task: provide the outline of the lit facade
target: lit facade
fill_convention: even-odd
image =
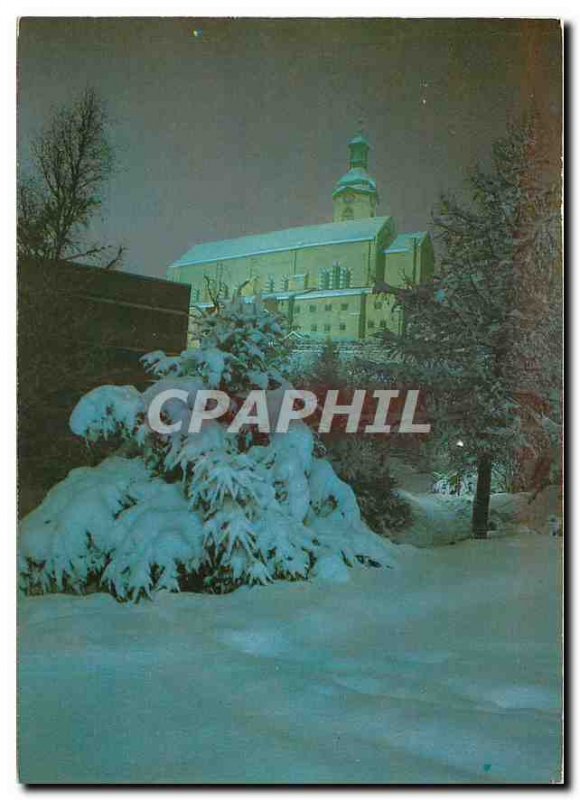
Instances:
[[[385,328],[396,330],[401,326],[400,314],[393,306],[393,295],[372,293],[375,286],[385,283],[396,286],[425,281],[432,274],[434,262],[431,240],[426,232],[397,234],[393,217],[376,215],[379,198],[375,181],[367,171],[369,145],[360,134],[349,143],[350,157],[349,170],[336,184],[333,194],[333,222],[195,245],[168,268],[168,279],[191,285],[192,306],[208,306],[217,292],[224,300],[240,287],[243,294],[249,296],[261,293],[267,305],[287,317],[292,330],[304,336],[337,340],[358,340],[367,338]]]

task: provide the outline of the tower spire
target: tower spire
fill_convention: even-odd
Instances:
[[[368,155],[370,146],[363,132],[362,125],[362,120],[359,120],[359,131],[348,143],[349,153],[349,170],[337,183],[333,192],[334,210],[334,221],[345,221],[371,217],[375,216],[378,197],[376,183],[367,171],[368,165]]]
[[[370,148],[368,142],[361,132],[351,139],[348,145],[350,153],[350,167],[351,169],[359,167],[366,170],[368,166],[368,152]]]

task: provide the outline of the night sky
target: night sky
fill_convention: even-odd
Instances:
[[[94,86],[109,106],[118,170],[107,190],[103,218],[94,231],[103,241],[127,245],[126,270],[162,277],[168,265],[193,243],[332,221],[332,186],[347,168],[347,142],[362,122],[372,146],[369,170],[379,184],[380,214],[393,213],[399,231],[425,229],[440,191],[460,188],[466,167],[489,156],[492,141],[504,133],[507,121],[515,118],[533,102],[557,137],[560,123],[560,27],[554,21],[464,20],[299,20],[30,18],[19,21],[19,132],[21,164],[26,165],[31,136],[47,121],[54,106],[70,101],[87,86]]]

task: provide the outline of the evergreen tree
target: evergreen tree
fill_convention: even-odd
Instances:
[[[468,179],[469,197],[466,202],[444,195],[433,217],[442,252],[439,274],[424,286],[392,289],[405,318],[403,335],[385,334],[385,346],[399,362],[395,368],[399,378],[427,390],[435,437],[460,459],[476,465],[478,478],[473,510],[473,532],[476,537],[486,537],[492,466],[526,447],[535,455],[547,447],[557,425],[557,400],[553,397],[560,384],[561,354],[561,252],[559,175],[543,157],[542,134],[534,119],[514,127],[494,145],[491,169],[475,168]]]
[[[188,589],[220,593],[245,585],[318,576],[342,580],[348,577],[347,567],[359,563],[376,566],[391,563],[390,547],[363,524],[353,490],[339,479],[327,460],[315,457],[313,435],[304,422],[293,421],[287,433],[257,432],[253,426],[230,431],[232,416],[253,389],[264,389],[273,418],[286,384],[282,370],[284,332],[278,319],[263,309],[259,301],[249,304],[238,298],[199,317],[197,327],[198,348],[170,358],[160,351],[145,357],[145,364],[158,380],[142,394],[130,386],[102,386],[86,394],[72,412],[70,423],[73,432],[89,441],[116,437],[125,446],[95,468],[77,469],[50,491],[42,504],[23,521],[20,548],[20,581],[26,592],[64,591],[83,592],[95,588],[132,601],[160,590]],[[209,388],[224,391],[232,399],[225,417],[204,422],[199,433],[188,433],[188,424],[197,390]],[[166,388],[186,390],[189,403],[168,401],[162,406],[167,425],[183,422],[181,430],[162,434],[149,427],[147,413],[151,400]]]
[[[306,378],[306,382],[313,386],[325,389],[330,388],[344,388],[347,380],[346,368],[340,357],[340,351],[338,346],[334,341],[329,338],[325,342],[319,355],[316,359]]]

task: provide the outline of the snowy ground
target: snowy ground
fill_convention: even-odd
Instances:
[[[303,783],[548,782],[558,780],[560,756],[560,563],[562,539],[529,534],[429,549],[400,548],[398,569],[356,571],[347,584],[297,583],[240,591],[228,596],[172,595],[136,607],[117,604],[109,595],[32,597],[21,602],[20,653],[20,775],[24,782],[253,783]]]

